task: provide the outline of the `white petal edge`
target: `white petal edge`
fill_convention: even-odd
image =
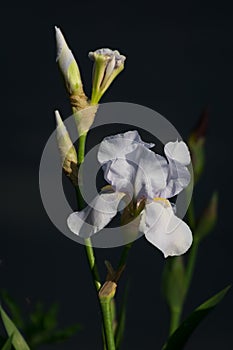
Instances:
[[[190,164],[191,161],[190,154],[189,150],[185,142],[176,140],[178,141],[174,142],[169,142],[165,145],[164,150],[165,154],[167,158],[175,161],[178,162],[183,165],[187,165]]]
[[[121,200],[125,195],[124,193],[112,192],[114,193],[103,193],[96,197],[91,204],[81,211],[70,214],[67,220],[67,224],[70,230],[77,235],[83,238],[87,238],[90,237],[105,227],[117,213],[119,204]]]
[[[151,148],[155,145],[152,143],[146,143],[142,141],[140,135],[136,130],[130,131],[124,133],[111,136],[104,138],[100,145],[97,157],[101,165],[109,161],[113,160],[117,158],[124,158],[126,154],[130,153],[137,148],[138,144],[144,145],[147,148]]]
[[[190,247],[192,243],[192,233],[188,225],[175,215],[171,205],[168,201],[162,199],[157,201],[153,202],[147,204],[142,214],[140,223],[139,230],[144,233],[147,240],[163,252],[165,258],[169,256],[178,256],[184,254]]]

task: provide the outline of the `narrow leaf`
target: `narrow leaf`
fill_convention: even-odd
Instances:
[[[7,339],[3,338],[0,334],[0,346],[1,348],[4,344],[6,340]]]
[[[215,308],[218,304],[224,297],[230,288],[232,286],[229,286],[224,289],[206,301],[194,310],[186,319],[174,333],[169,337],[167,343],[163,346],[162,350],[175,350],[179,349],[179,350],[183,349],[187,341],[202,320],[208,315],[211,310]]]
[[[1,305],[0,307],[0,311],[1,317],[7,333],[9,337],[13,334],[14,334],[14,336],[12,340],[12,343],[15,349],[16,350],[30,350],[30,349],[23,337],[19,331],[11,320],[5,312],[2,307]]]
[[[125,329],[126,317],[126,310],[128,295],[129,288],[129,284],[128,284],[125,289],[123,297],[123,299],[119,315],[119,319],[117,324],[115,336],[116,350],[119,350],[121,346],[123,339]]]
[[[24,325],[24,321],[22,315],[20,307],[18,305],[8,293],[6,290],[1,290],[1,294],[0,292],[1,298],[2,298],[4,303],[7,307],[12,317],[12,321],[19,327],[22,329],[23,329]]]
[[[11,350],[12,345],[12,341],[13,335],[10,337],[9,337],[1,349],[2,350]]]

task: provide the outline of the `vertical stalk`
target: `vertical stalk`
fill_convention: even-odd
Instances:
[[[189,253],[187,265],[186,270],[185,280],[186,288],[186,293],[187,293],[190,286],[194,270],[196,262],[198,250],[199,245],[199,241],[194,238],[193,243]]]
[[[107,300],[99,298],[102,315],[104,332],[103,345],[105,350],[115,350],[115,344],[111,312],[111,300]],[[86,253],[93,281],[97,292],[99,292],[101,286],[100,279],[95,259],[94,251],[92,246],[91,239],[87,238],[85,241],[85,245]],[[86,138],[87,134],[82,134],[79,139],[78,158],[78,164],[83,163],[85,155],[85,148]],[[77,197],[79,205],[79,209],[83,209],[85,204],[81,194],[80,189],[77,189]],[[82,185],[82,174],[78,174],[81,178],[81,187]]]
[[[129,252],[132,246],[132,243],[129,243],[125,245],[122,251],[118,265],[118,269],[122,267],[124,264],[125,266],[126,261],[128,257]]]
[[[90,238],[86,238],[85,241],[86,254],[88,259],[89,265],[91,271],[94,284],[95,284],[96,290],[98,292],[101,286],[100,279],[97,267],[95,260],[94,251],[91,243],[91,239]]]
[[[101,298],[100,297],[100,302],[103,320],[104,326],[104,330],[106,350],[115,350],[115,342],[113,328],[112,322],[111,305],[111,301],[110,299],[104,300]]]
[[[100,279],[97,267],[96,265],[94,251],[91,243],[91,239],[87,238],[86,240],[85,238],[85,245],[86,253],[93,280],[94,283],[97,291],[98,292],[101,286]],[[83,163],[85,154],[85,148],[87,133],[85,133],[79,137],[78,156],[78,163],[79,165]],[[78,205],[79,206],[79,210],[83,209],[85,204],[80,191],[80,187],[76,189]],[[79,177],[81,178],[81,186],[82,184],[82,174],[80,175],[79,173]]]
[[[182,308],[178,309],[179,308],[175,309],[176,308],[170,310],[171,319],[170,320],[170,324],[169,335],[170,335],[178,328],[180,321],[181,314],[182,310]]]

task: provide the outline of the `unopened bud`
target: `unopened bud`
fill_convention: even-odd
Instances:
[[[84,94],[82,82],[78,65],[71,51],[68,46],[60,29],[55,27],[56,34],[57,52],[57,61],[65,82],[66,87],[69,94],[72,106],[78,110],[84,108],[88,105],[86,95]]]
[[[209,115],[207,110],[204,110],[196,126],[191,133],[189,138],[188,140],[188,144],[191,152],[192,162],[194,174],[194,180],[196,183],[199,179],[204,169],[205,157],[205,145],[206,135],[208,124]]]
[[[204,211],[199,221],[198,222],[195,234],[195,238],[199,240],[201,240],[205,237],[212,231],[216,224],[217,220],[218,200],[218,193],[214,192],[212,196],[208,205]]]
[[[57,142],[62,162],[62,166],[64,171],[67,176],[71,178],[72,182],[76,184],[77,180],[77,154],[74,146],[71,140],[67,130],[64,124],[58,111],[55,111],[55,117],[57,126],[56,128]]]
[[[97,104],[102,96],[116,77],[124,68],[124,62],[126,57],[120,54],[117,50],[111,51],[113,50],[105,48],[103,49],[99,49],[93,52],[89,52],[89,58],[94,61],[93,74],[92,91],[91,104]]]

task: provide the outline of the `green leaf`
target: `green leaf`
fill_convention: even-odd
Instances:
[[[0,308],[0,314],[7,333],[9,337],[13,334],[14,334],[14,336],[12,340],[12,343],[15,349],[16,350],[30,350],[29,346],[28,345],[19,331],[15,325],[8,316],[3,309],[1,305]]]
[[[58,330],[52,333],[49,338],[47,342],[49,344],[56,343],[60,343],[68,339],[74,335],[77,334],[75,333],[81,329],[81,325],[79,324],[75,324],[71,326],[69,326],[61,330]]]
[[[58,304],[54,303],[49,309],[45,315],[44,318],[44,328],[48,330],[52,330],[56,328],[58,321],[57,323],[58,313],[58,308],[59,310]]]
[[[229,286],[224,289],[206,301],[194,310],[186,319],[174,333],[169,337],[167,343],[163,346],[162,350],[179,350],[183,349],[188,339],[189,339],[193,332],[202,320],[208,315],[211,310],[213,310],[224,297],[230,288],[232,286]]]
[[[3,338],[0,334],[0,346],[1,348],[4,344],[6,340],[7,339]]]
[[[34,330],[34,332],[29,335],[29,343],[34,349],[34,347],[38,347],[40,345],[56,343],[62,342],[66,340],[72,336],[78,331],[82,328],[81,327],[80,324],[76,324],[65,328],[61,330],[52,330],[42,329]]]
[[[11,350],[12,344],[13,333],[12,336],[7,339],[7,340],[1,349],[2,350]]]
[[[41,302],[37,302],[35,306],[35,310],[30,314],[31,328],[36,328],[38,329],[42,327],[44,315],[45,313],[43,305]]]
[[[2,299],[4,303],[7,307],[12,317],[12,321],[19,327],[22,329],[24,328],[24,321],[22,317],[21,309],[8,293],[6,290],[1,290],[1,292],[0,294]]]
[[[129,288],[129,284],[128,284],[125,289],[123,297],[122,304],[120,310],[119,317],[116,329],[115,336],[116,350],[119,350],[121,346],[123,339],[125,329],[126,317],[126,309],[128,296]]]

